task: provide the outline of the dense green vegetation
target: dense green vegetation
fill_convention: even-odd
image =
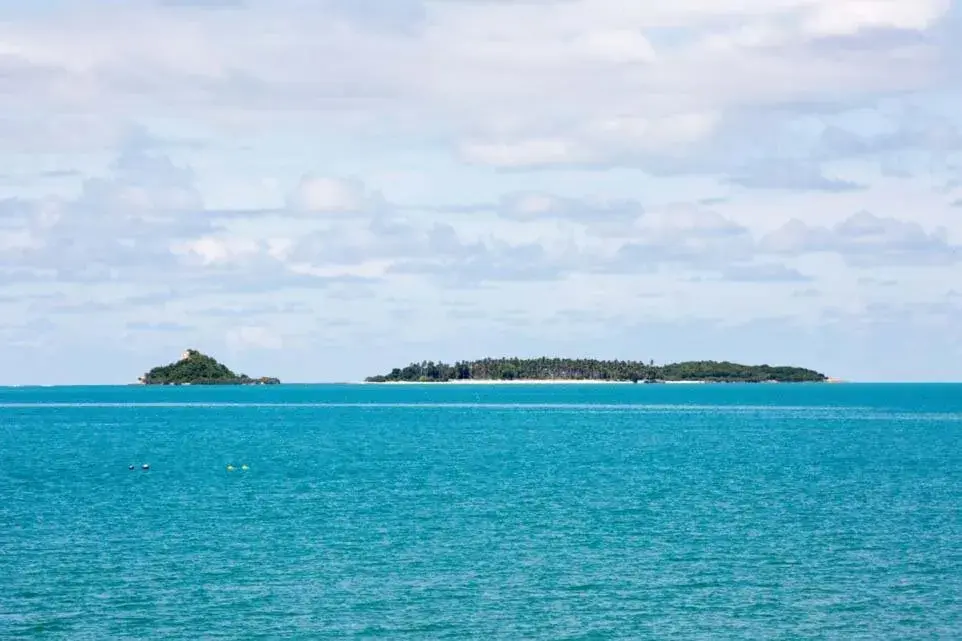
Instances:
[[[281,383],[278,379],[265,377],[259,378],[251,378],[244,374],[237,375],[230,369],[213,358],[194,350],[187,350],[181,360],[164,366],[155,367],[140,378],[140,382],[147,385],[230,385],[275,384]]]
[[[745,382],[824,382],[828,377],[818,372],[798,367],[762,365],[752,366],[727,362],[705,361],[687,362],[657,366],[652,362],[612,360],[545,358],[522,359],[516,358],[490,359],[463,361],[451,365],[439,362],[427,361],[393,369],[388,375],[367,377],[366,382],[441,382],[455,380],[580,380],[652,382],[668,381]]]

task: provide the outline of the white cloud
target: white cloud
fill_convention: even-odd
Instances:
[[[638,30],[621,29],[617,30],[588,32],[575,37],[574,46],[576,51],[582,52],[589,57],[603,61],[617,64],[644,63],[652,61],[655,57],[655,51],[648,39]]]
[[[511,142],[480,142],[466,143],[462,148],[462,157],[469,162],[479,163],[508,168],[528,167],[541,165],[562,164],[588,160],[589,156],[583,151],[578,151],[571,142],[558,139],[531,139]]]
[[[226,336],[226,342],[230,348],[236,350],[261,349],[274,350],[281,349],[284,343],[282,337],[272,330],[268,328],[255,326],[245,326],[229,330]]]
[[[546,194],[533,193],[535,194],[523,194],[512,201],[509,205],[511,214],[523,219],[541,217],[550,214],[558,209],[559,203],[558,199]]]
[[[881,217],[862,211],[849,217],[830,228],[810,226],[799,220],[794,219],[762,238],[760,244],[762,250],[778,254],[799,254],[821,252],[836,252],[856,266],[868,266],[894,264],[911,265],[953,264],[962,261],[962,247],[951,244],[943,227],[930,232],[917,223]]]
[[[18,230],[0,230],[0,251],[14,251],[36,249],[42,245],[42,241],[27,229],[20,229]]]
[[[803,23],[805,30],[813,35],[824,36],[845,36],[855,34],[863,30],[876,29],[892,29],[912,31],[922,31],[930,27],[945,15],[951,6],[951,0],[835,0],[820,3]]]
[[[291,206],[295,209],[302,211],[320,213],[347,213],[356,212],[364,208],[366,203],[366,197],[363,186],[358,180],[350,180],[333,177],[317,176],[303,176],[291,198]]]
[[[261,244],[251,239],[229,237],[221,238],[209,236],[174,244],[171,248],[172,253],[197,261],[203,266],[234,261],[256,255],[262,252]]]
[[[702,331],[719,319],[777,335],[763,320],[777,309],[813,329],[838,318],[865,321],[897,308],[911,326],[908,303],[943,319],[935,304],[957,276],[962,222],[950,205],[958,194],[932,195],[932,186],[956,178],[960,145],[957,89],[950,83],[955,31],[946,0],[680,0],[667,3],[594,0],[507,2],[304,3],[297,0],[228,2],[218,9],[144,0],[106,8],[62,7],[23,15],[0,9],[0,155],[15,176],[0,176],[12,198],[0,205],[0,310],[8,318],[10,343],[70,348],[70,331],[131,337],[153,350],[192,335],[243,350],[314,347],[333,339],[363,346],[369,362],[396,348],[374,346],[387,335],[439,345],[472,336],[472,349],[563,345],[646,336],[634,324],[703,319]],[[70,287],[72,300],[23,303],[25,295],[53,295]],[[54,190],[42,177],[53,168],[75,172]],[[211,211],[211,202],[249,205],[249,211]],[[27,334],[49,315],[40,342]],[[869,286],[868,273],[892,285]]]
[[[698,142],[711,135],[720,122],[720,116],[716,113],[681,113],[657,118],[643,118],[632,116],[615,116],[589,125],[588,132],[610,144],[618,144],[619,139],[625,145],[636,145],[642,149],[653,149],[661,151],[670,151],[672,146]]]
[[[188,13],[133,6],[112,9],[109,22],[92,11],[20,23],[0,23],[3,52],[21,66],[12,80],[31,78],[31,106],[64,117],[110,112],[200,118],[217,127],[243,114],[263,120],[291,110],[314,121],[321,131],[338,129],[410,131],[412,126],[431,136],[433,123],[443,123],[467,160],[505,167],[583,162],[638,161],[638,153],[671,153],[676,145],[704,141],[716,132],[724,114],[753,106],[804,100],[859,98],[867,92],[914,88],[932,79],[932,45],[890,46],[868,57],[856,48],[824,52],[803,46],[814,37],[859,35],[873,29],[920,31],[935,26],[948,10],[948,0],[836,0],[722,1],[682,0],[663,6],[607,0],[572,0],[553,3],[426,3],[415,33],[372,30],[361,20],[336,12],[295,10],[291,3],[253,4],[246,10]],[[681,36],[652,45],[660,29],[672,29]],[[320,182],[318,199],[347,196],[327,193]],[[338,64],[316,65],[316,60],[336,60]]]

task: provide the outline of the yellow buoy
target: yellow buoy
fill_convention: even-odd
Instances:
[[[245,465],[242,465],[241,469],[247,471],[245,470],[249,470],[249,469],[248,465],[244,464]]]
[[[233,465],[227,465],[226,467],[227,471],[234,471],[235,469]]]

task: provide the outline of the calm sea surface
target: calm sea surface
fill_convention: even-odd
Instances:
[[[962,639],[962,386],[936,385],[579,386],[285,386],[274,388],[0,388],[0,638],[5,639],[520,639]]]

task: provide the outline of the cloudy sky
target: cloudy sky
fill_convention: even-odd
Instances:
[[[288,381],[354,380],[414,360],[546,355],[678,360],[707,358],[802,365],[856,380],[962,380],[962,2],[947,0],[406,0],[36,0],[0,6],[0,383],[122,383],[194,346],[251,375],[276,375]]]

